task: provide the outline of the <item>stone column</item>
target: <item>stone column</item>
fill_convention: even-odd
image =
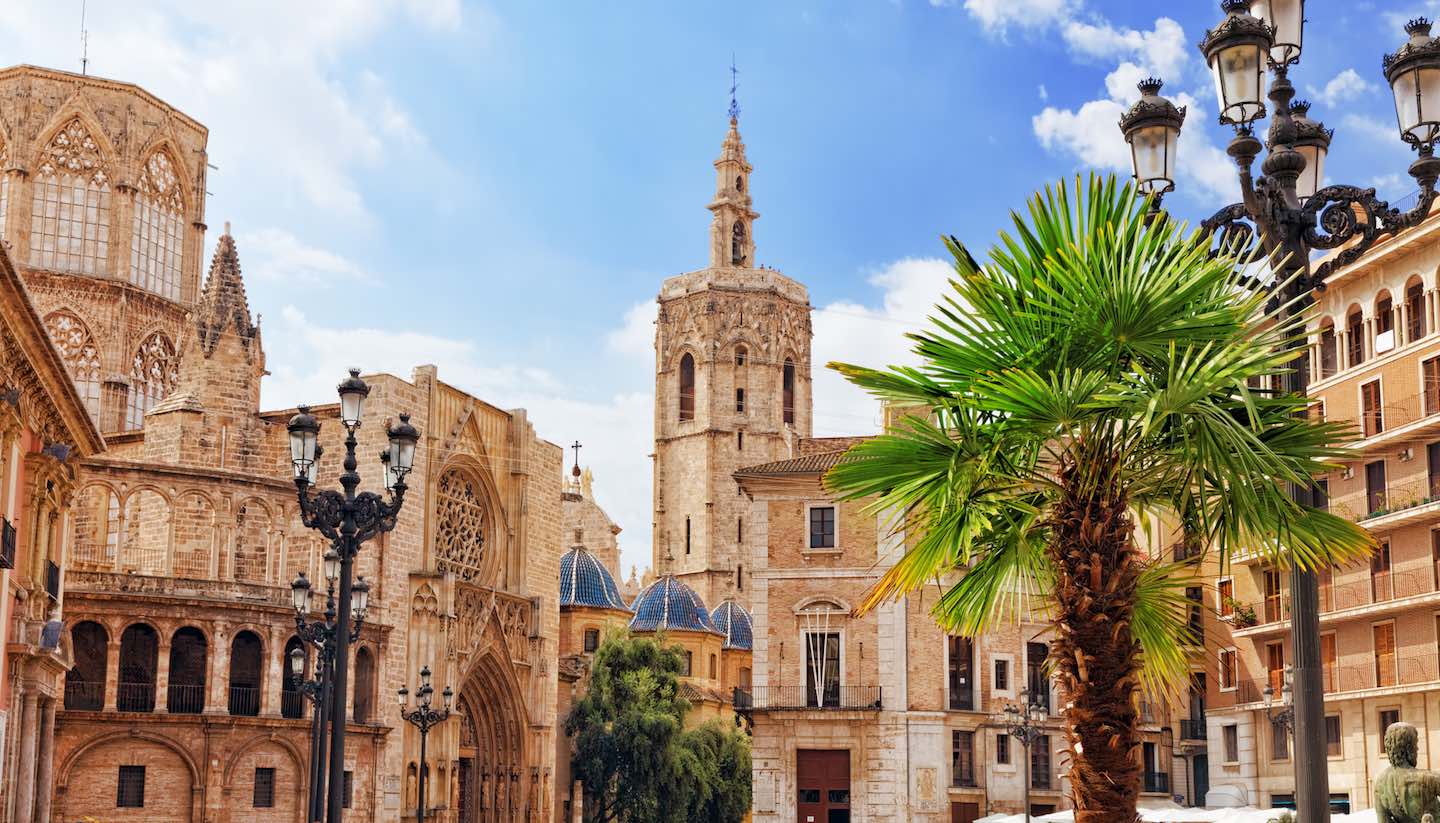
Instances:
[[[205,714],[226,714],[228,710],[228,690],[229,628],[227,624],[217,623],[212,634],[213,645],[208,656],[207,691]]]
[[[155,702],[155,713],[168,713],[168,683],[170,663],[171,639],[172,635],[160,633],[157,651],[157,664]]]
[[[260,703],[260,713],[265,716],[279,716],[278,695],[282,687],[283,667],[282,663],[283,651],[279,627],[271,626],[266,643],[266,657],[263,663]]]
[[[30,823],[33,819],[37,762],[37,722],[38,694],[27,687],[23,700],[23,714],[17,738],[17,767],[12,784],[15,792],[15,822],[20,823]]]
[[[36,783],[35,823],[50,823],[53,791],[53,768],[55,705],[55,698],[46,698],[41,707],[39,735],[38,772]]]
[[[118,638],[114,638],[107,646],[106,673],[104,688],[104,711],[112,713],[117,712],[117,699],[119,680],[120,651],[121,645]]]

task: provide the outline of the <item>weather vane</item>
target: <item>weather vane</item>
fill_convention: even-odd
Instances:
[[[735,65],[734,56],[732,52],[732,63],[730,70],[732,77],[732,85],[730,89],[731,100],[729,110],[729,116],[732,121],[737,120],[740,112],[736,96],[738,85],[738,70]]]

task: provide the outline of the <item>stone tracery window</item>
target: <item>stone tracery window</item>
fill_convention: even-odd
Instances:
[[[489,516],[478,481],[469,474],[452,468],[442,475],[438,483],[437,520],[435,546],[438,570],[454,573],[461,580],[472,580],[480,576],[485,553]]]
[[[132,360],[126,418],[126,430],[136,430],[142,428],[145,414],[171,391],[178,381],[178,364],[173,345],[163,333],[155,332],[148,337],[137,350]]]
[[[178,300],[180,296],[181,263],[183,238],[182,219],[184,208],[179,180],[169,153],[162,150],[154,152],[145,164],[138,182],[132,237],[130,279],[133,284],[172,300]]]
[[[55,135],[40,157],[33,189],[30,262],[35,267],[100,276],[108,271],[111,188],[98,145],[79,119],[75,117]]]
[[[61,310],[52,313],[45,318],[44,322],[48,335],[63,359],[82,399],[92,418],[98,422],[100,410],[101,365],[97,347],[91,333],[79,317],[68,311]]]

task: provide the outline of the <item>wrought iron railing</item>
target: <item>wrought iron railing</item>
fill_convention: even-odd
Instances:
[[[233,686],[229,687],[229,697],[228,706],[229,714],[240,716],[255,716],[259,714],[260,694],[260,688],[252,686]]]
[[[1053,784],[1051,769],[1047,766],[1038,766],[1032,762],[1031,773],[1031,788],[1044,790],[1052,788]]]
[[[146,713],[154,711],[156,687],[154,683],[130,683],[122,682],[117,685],[117,692],[116,709],[121,712],[134,712]]]
[[[818,695],[815,689],[802,686],[775,686],[754,688],[750,694],[753,709],[758,710],[854,709],[877,710],[882,707],[882,688],[878,686],[852,686],[832,685]]]
[[[203,711],[205,699],[205,686],[201,684],[182,684],[172,683],[168,685],[167,711],[176,714],[198,714]]]
[[[1146,771],[1143,777],[1143,791],[1149,793],[1157,793],[1170,794],[1170,789],[1169,773],[1161,772],[1152,772]]]
[[[105,693],[105,683],[97,681],[87,681],[67,678],[65,683],[64,702],[64,709],[74,711],[99,711],[103,709]]]
[[[306,699],[301,692],[287,689],[281,692],[281,702],[282,716],[286,718],[297,719],[304,717]]]
[[[9,569],[15,568],[17,533],[13,523],[7,517],[0,526],[0,568]]]
[[[1207,740],[1207,725],[1205,719],[1180,719],[1180,738],[1183,740]]]
[[[1440,681],[1440,652],[1378,656],[1370,652],[1366,657],[1365,662],[1351,665],[1327,664],[1322,667],[1322,683],[1326,694],[1351,692],[1382,688],[1393,688],[1432,684]],[[1282,700],[1282,690],[1275,685],[1279,681],[1281,673],[1275,672],[1266,676],[1244,679],[1237,683],[1235,698],[1236,704],[1264,702],[1264,686],[1272,685],[1272,701]]]
[[[975,771],[973,763],[962,763],[952,766],[952,781],[951,786],[959,788],[973,788],[977,786]]]

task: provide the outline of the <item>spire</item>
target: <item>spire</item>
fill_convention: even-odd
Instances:
[[[712,213],[710,266],[714,268],[725,267],[755,268],[754,254],[753,221],[759,216],[751,207],[749,178],[752,168],[746,158],[744,144],[738,129],[739,108],[735,93],[738,85],[735,81],[736,71],[732,63],[732,81],[729,113],[729,128],[723,141],[720,156],[713,162],[717,173],[716,197],[707,207]]]
[[[233,325],[233,329],[247,345],[256,338],[258,328],[252,321],[244,286],[236,246],[230,231],[230,224],[226,221],[224,234],[218,240],[211,266],[196,311],[197,333],[206,358],[211,355],[226,328]]]

